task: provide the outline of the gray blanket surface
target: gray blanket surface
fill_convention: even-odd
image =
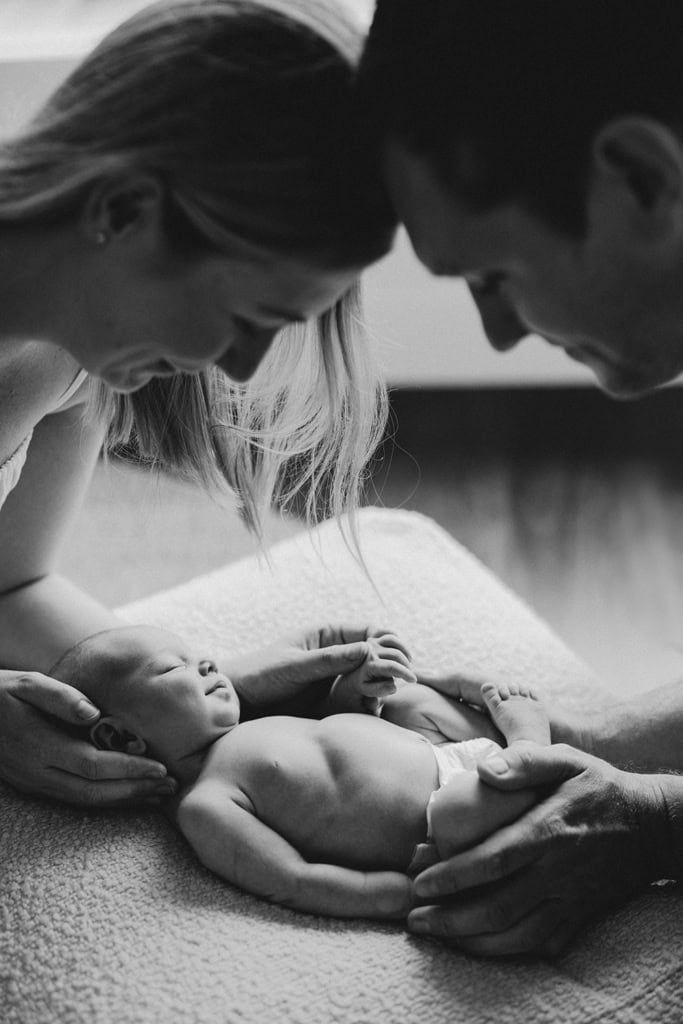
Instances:
[[[489,962],[470,958],[431,941],[409,937],[400,926],[299,915],[238,892],[202,868],[184,842],[157,812],[88,813],[23,797],[0,787],[0,1021],[4,1024],[253,1024],[380,1024],[680,1024],[683,1019],[683,907],[679,886],[653,888],[592,925],[558,962]],[[539,619],[431,521],[416,514],[369,509],[360,515],[364,549],[380,598],[351,557],[334,526],[325,525],[312,537],[285,541],[274,550],[272,569],[250,558],[121,610],[130,621],[156,622],[215,647],[238,652],[302,625],[368,620],[393,627],[410,643],[419,662],[532,679],[549,700],[599,707],[610,695]]]

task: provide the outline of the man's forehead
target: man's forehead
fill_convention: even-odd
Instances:
[[[390,196],[398,216],[405,226],[417,256],[434,275],[459,276],[467,271],[467,263],[461,250],[462,236],[458,230],[458,221],[462,219],[463,211],[455,196],[451,194],[427,158],[408,149],[397,140],[389,139],[384,148],[384,173]]]

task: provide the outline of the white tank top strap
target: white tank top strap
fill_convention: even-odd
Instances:
[[[24,466],[33,431],[26,435],[26,436],[15,451],[0,467],[0,508],[3,504],[9,494],[17,484]]]
[[[25,464],[29,447],[32,439],[33,431],[30,431],[24,438],[14,452],[0,467],[0,508],[4,503],[7,497],[17,484]],[[80,369],[70,384],[60,397],[54,410],[61,408],[76,392],[88,376],[87,371]]]
[[[67,403],[70,398],[76,393],[86,379],[88,375],[87,371],[83,369],[79,369],[79,370],[70,384],[60,397],[55,406],[55,410],[60,408]]]

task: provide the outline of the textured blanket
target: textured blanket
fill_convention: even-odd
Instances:
[[[679,1024],[683,1019],[683,905],[679,887],[652,888],[607,918],[596,921],[557,963],[489,962],[469,958],[431,941],[409,937],[399,926],[298,915],[238,892],[203,869],[181,838],[157,812],[88,813],[24,798],[0,788],[0,1021],[4,1024],[262,1024],[461,1024],[609,1024]],[[593,676],[533,614],[431,521],[412,513],[366,510],[361,518],[364,551],[380,597],[369,584],[332,525],[275,547],[270,568],[250,558],[121,610],[130,621],[150,621],[232,651],[243,650],[290,629],[330,621],[373,621],[400,630],[421,661],[534,680],[549,699],[598,706],[610,697]]]

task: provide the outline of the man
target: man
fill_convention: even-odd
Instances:
[[[363,110],[383,139],[384,168],[390,195],[421,260],[435,273],[466,278],[492,346],[504,352],[532,331],[591,367],[603,389],[617,397],[633,397],[675,378],[683,369],[683,9],[677,0],[430,0],[379,0],[360,77]],[[556,955],[589,916],[628,897],[651,880],[683,877],[683,685],[674,684],[617,707],[605,720],[554,724],[553,739],[572,744],[512,752],[479,767],[483,780],[498,788],[539,787],[540,801],[534,809],[481,844],[427,871],[416,881],[416,893],[434,904],[414,911],[408,922],[415,931],[444,936],[470,952],[493,955],[527,952]],[[476,691],[462,685],[461,696],[473,700]]]

